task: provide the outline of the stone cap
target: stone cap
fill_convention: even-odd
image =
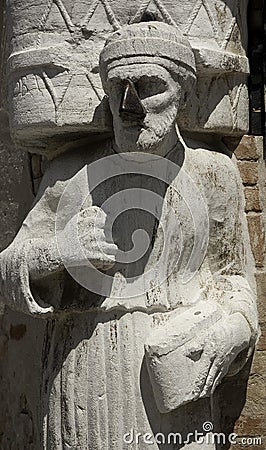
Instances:
[[[140,22],[142,23],[133,24],[126,26],[112,34],[107,40],[105,46],[100,55],[100,65],[103,84],[105,84],[108,73],[111,69],[129,63],[143,63],[143,57],[152,59],[153,64],[158,64],[179,75],[180,73],[180,66],[191,72],[192,76],[196,77],[196,68],[194,55],[190,44],[188,40],[177,27],[161,22]]]

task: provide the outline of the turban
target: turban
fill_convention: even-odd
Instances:
[[[106,88],[109,72],[117,67],[132,64],[141,64],[145,63],[156,64],[163,67],[178,77],[182,76],[194,83],[196,76],[196,71],[194,55],[192,49],[188,40],[177,27],[161,22],[141,22],[125,26],[115,32],[108,38],[104,47],[100,55],[100,72],[104,88]]]

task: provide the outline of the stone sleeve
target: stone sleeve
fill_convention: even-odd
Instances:
[[[210,219],[211,227],[209,249],[207,260],[211,274],[211,281],[207,288],[208,294],[217,301],[228,314],[240,313],[245,318],[249,325],[251,330],[251,336],[250,349],[253,349],[259,333],[257,308],[256,305],[256,291],[254,275],[255,267],[251,250],[246,218],[244,210],[244,198],[241,180],[237,169],[232,161],[227,159],[228,163],[214,171],[214,178],[220,192],[223,185],[223,192],[219,206],[215,211],[212,207],[215,202],[213,198],[210,207]]]

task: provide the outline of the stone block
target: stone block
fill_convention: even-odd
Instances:
[[[256,351],[254,355],[254,357],[251,368],[250,375],[252,377],[259,377],[265,380],[266,376],[265,370],[266,364],[266,352],[262,351]]]
[[[258,272],[256,273],[257,291],[257,302],[258,306],[259,318],[261,323],[266,323],[266,272]]]
[[[234,153],[238,160],[250,160],[257,161],[260,156],[260,146],[258,143],[258,137],[249,135],[246,135],[241,138],[237,136],[226,136],[222,138],[222,140],[229,150]]]
[[[266,323],[264,322],[262,323],[260,323],[261,335],[257,344],[257,347],[256,347],[258,351],[266,351]]]
[[[258,160],[259,156],[257,141],[255,136],[246,136],[248,135],[244,136],[243,137],[239,143],[235,151],[235,154],[238,160]]]
[[[236,425],[236,427],[240,429],[240,434],[247,434],[251,430],[246,430],[245,418],[251,417],[255,418],[259,417],[264,413],[266,393],[265,376],[265,372],[266,352],[262,351],[258,351],[258,347],[254,355],[249,378],[247,388],[245,403],[242,413],[244,420],[243,422],[239,419]],[[238,374],[238,382],[241,382]]]
[[[262,435],[265,428],[264,423],[265,416],[262,414],[259,416],[248,416],[242,415],[238,420],[236,423],[234,432],[240,436],[260,436]]]
[[[248,212],[250,211],[261,212],[261,208],[259,196],[259,189],[256,187],[245,187],[244,191],[245,197],[245,211]]]
[[[238,164],[239,169],[242,180],[244,185],[255,185],[258,181],[258,166],[256,162],[252,161],[239,161]]]
[[[255,261],[257,267],[263,267],[264,263],[265,255],[265,233],[262,220],[262,214],[251,213],[247,215],[249,234],[250,234],[251,246]]]

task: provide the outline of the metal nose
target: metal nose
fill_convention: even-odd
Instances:
[[[146,111],[139,97],[135,87],[131,80],[126,80],[125,88],[123,93],[121,102],[119,112],[120,117],[124,120],[143,120],[146,115]]]

